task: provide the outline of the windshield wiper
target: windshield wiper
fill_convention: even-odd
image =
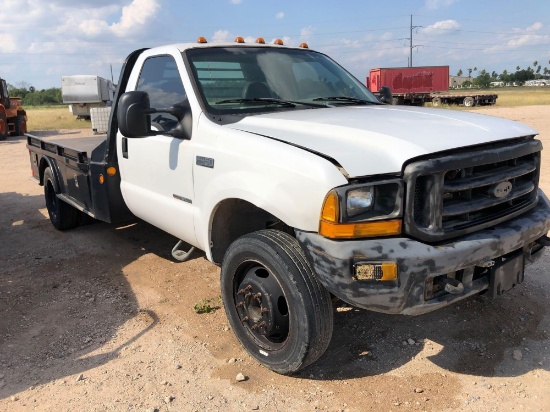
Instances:
[[[241,99],[232,99],[222,100],[214,103],[214,104],[237,103],[260,103],[277,104],[281,104],[290,107],[294,107],[297,105],[301,105],[313,107],[327,107],[327,104],[308,102],[290,100],[286,100],[273,98],[243,98]]]
[[[348,103],[365,104],[373,104],[377,105],[380,104],[380,103],[352,97],[344,96],[331,96],[329,97],[324,97],[314,98],[313,101],[332,101]]]
[[[243,98],[239,99],[230,99],[218,101],[213,104],[220,104],[243,103],[251,103],[270,104],[274,104],[281,105],[289,107],[294,107],[297,105],[292,102],[279,99],[269,98]]]

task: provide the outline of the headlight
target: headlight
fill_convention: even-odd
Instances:
[[[374,187],[370,186],[361,188],[348,191],[347,196],[346,205],[347,203],[347,215],[351,217],[361,214],[368,211],[372,209],[374,201]]]
[[[321,213],[319,233],[325,237],[337,239],[385,236],[400,234],[402,225],[403,185],[401,180],[396,179],[369,183],[346,186],[334,189],[327,194]]]

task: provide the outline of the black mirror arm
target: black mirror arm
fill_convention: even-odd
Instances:
[[[180,104],[175,105],[167,108],[157,108],[159,109],[152,108],[144,110],[143,113],[147,115],[157,113],[167,113],[172,115],[177,118],[180,125],[172,130],[164,131],[150,131],[146,136],[168,135],[178,138],[190,139],[190,134],[185,132],[184,128],[181,127],[181,123],[187,113],[189,113],[189,109],[185,106]]]

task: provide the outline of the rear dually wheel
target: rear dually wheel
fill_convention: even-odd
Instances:
[[[56,186],[53,173],[50,167],[45,169],[44,176],[44,192],[46,205],[51,222],[56,229],[61,230],[69,229],[79,225],[79,219],[80,211],[58,198],[55,188]]]

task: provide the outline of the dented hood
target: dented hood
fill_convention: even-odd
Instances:
[[[272,138],[316,152],[335,159],[345,170],[350,177],[400,172],[404,162],[415,157],[450,149],[537,134],[535,130],[517,122],[480,114],[459,111],[402,106],[347,106],[341,107],[287,111],[247,117],[236,123],[225,125],[227,127]]]

